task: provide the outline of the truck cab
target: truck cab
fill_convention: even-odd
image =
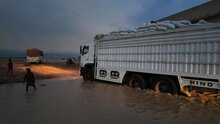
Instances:
[[[88,44],[84,45],[81,45],[80,48],[80,75],[83,76],[84,81],[85,80],[93,80],[94,78],[94,57],[95,59],[94,54],[95,48],[94,46],[96,45],[92,44]]]

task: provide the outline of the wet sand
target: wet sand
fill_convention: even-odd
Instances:
[[[42,79],[46,79],[62,77],[75,76],[79,75],[79,65],[74,65],[76,66],[70,65],[66,65],[66,62],[64,61],[48,61],[42,64],[29,64],[24,61],[26,60],[13,60],[13,64],[14,66],[13,71],[13,75],[7,75],[7,60],[0,60],[0,84],[8,83],[12,83],[24,81],[23,80],[26,68],[31,68],[31,69],[35,75],[36,79],[38,80]]]
[[[174,96],[166,94],[158,94],[151,90],[146,90],[132,89],[122,85],[107,83],[97,81],[89,82],[91,81],[85,82],[78,77],[71,77],[73,78],[41,80],[36,82],[37,90],[36,92],[32,87],[27,94],[25,91],[25,86],[19,83],[0,85],[0,122],[3,124],[11,124],[15,123],[24,124],[63,124],[61,123],[70,124],[113,124],[118,123],[125,124],[144,124],[148,123],[161,124],[174,124],[172,123],[181,124],[220,124],[219,116],[220,114],[220,100],[216,99],[210,99],[204,103],[199,100],[199,96],[193,99],[183,96]]]

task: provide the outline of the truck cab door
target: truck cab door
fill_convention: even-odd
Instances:
[[[85,45],[80,47],[81,59],[81,63],[80,61],[81,65],[80,63],[81,67],[84,67],[86,64],[91,63],[89,64],[94,63],[94,44],[93,46],[91,45]]]

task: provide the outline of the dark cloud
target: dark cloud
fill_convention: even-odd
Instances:
[[[46,0],[24,0],[14,1],[8,0],[7,2],[3,3],[1,8],[0,9],[1,21],[0,19],[1,27],[1,32],[4,32],[11,33],[16,36],[16,35],[21,36],[19,35],[36,36],[48,36],[60,34],[65,34],[69,35],[71,32],[75,32],[73,27],[77,25],[77,23],[74,19],[74,11],[68,12],[64,6],[62,4],[64,3],[53,0],[56,2],[50,2]],[[75,22],[76,23],[71,23],[71,22]]]
[[[142,24],[146,22],[150,22],[152,20],[158,20],[164,17],[166,17],[182,11],[196,6],[204,3],[208,1],[209,0],[146,0],[140,0],[142,10],[139,13],[135,15],[131,15],[131,17],[129,17],[129,21],[130,19],[131,23],[138,24]]]
[[[52,51],[59,50],[65,50],[60,44],[70,43],[70,38],[68,41],[67,38],[71,36],[78,35],[80,31],[77,20],[75,20],[75,14],[73,10],[66,8],[67,3],[56,0],[51,1],[47,0],[18,0],[20,1],[4,0],[6,1],[1,1],[0,12],[1,17],[0,22],[0,33],[2,45],[7,48],[18,49],[25,49],[29,47],[40,47],[44,49]]]
[[[163,17],[199,4],[207,0],[143,0],[126,0],[128,1],[120,0],[0,0],[0,49],[24,50],[30,48],[36,47],[51,52],[78,52],[80,44],[88,42],[92,42],[94,35],[100,33],[107,33],[114,30],[134,28],[134,26],[138,26],[145,22]]]

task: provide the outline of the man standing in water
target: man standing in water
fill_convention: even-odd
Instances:
[[[32,73],[30,68],[28,68],[27,67],[26,72],[23,83],[27,82],[26,83],[26,92],[28,92],[28,88],[29,86],[33,86],[36,91],[35,82],[35,78],[33,72]]]
[[[7,67],[8,65],[8,70],[7,75],[9,75],[9,72],[11,76],[13,73],[13,64],[11,59],[9,59],[8,62]]]

